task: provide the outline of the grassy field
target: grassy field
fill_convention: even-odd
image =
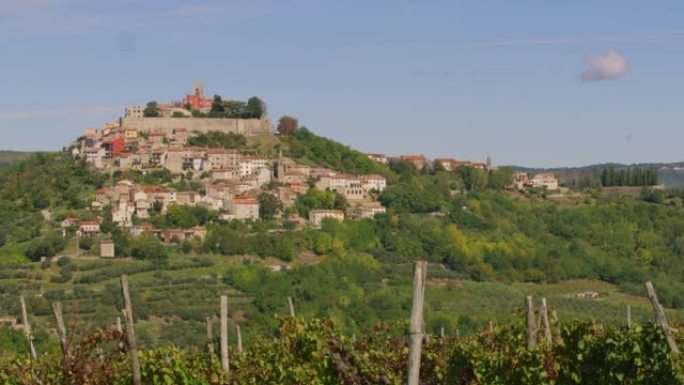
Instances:
[[[258,324],[260,317],[249,293],[243,293],[226,284],[222,278],[229,270],[245,263],[259,263],[266,267],[283,263],[249,257],[204,256],[200,257],[174,256],[164,271],[155,270],[144,262],[133,260],[102,260],[94,258],[74,259],[71,264],[72,276],[70,282],[60,283],[60,267],[54,262],[49,265],[37,263],[13,267],[0,267],[0,316],[19,316],[18,295],[25,294],[34,328],[52,331],[53,325],[49,306],[51,301],[62,300],[68,324],[81,331],[114,325],[122,307],[118,277],[123,273],[129,274],[137,322],[136,329],[143,345],[202,345],[205,333],[204,318],[218,314],[219,295],[229,295],[231,325],[241,324],[246,343],[256,334],[269,329],[269,325]],[[504,322],[523,318],[522,309],[526,295],[545,296],[561,320],[594,318],[598,322],[624,322],[627,304],[631,306],[634,321],[645,322],[652,318],[649,303],[643,298],[626,295],[610,284],[598,281],[567,281],[551,284],[539,284],[465,281],[457,278],[456,274],[433,264],[430,271],[426,299],[426,323],[434,333],[442,326],[450,334],[468,334],[490,322]],[[397,321],[408,319],[411,290],[411,265],[383,265],[391,273],[383,281],[380,291],[386,291],[399,300],[382,311],[385,318],[374,321]],[[324,312],[325,304],[308,301],[293,294],[299,315],[306,317],[327,316],[344,321],[345,314]],[[280,308],[270,309],[272,316],[287,314],[287,293],[278,293]],[[600,294],[598,299],[577,298],[576,294],[592,290]],[[684,311],[668,311],[673,322],[684,321]],[[345,300],[331,293],[331,302]]]

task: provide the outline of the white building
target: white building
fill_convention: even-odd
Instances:
[[[231,199],[226,200],[227,206],[232,218],[237,219],[244,220],[248,219],[257,220],[259,217],[259,204],[257,199],[252,197],[244,196],[239,196]]]
[[[534,176],[529,182],[531,186],[536,187],[542,187],[548,190],[559,190],[559,182],[553,173],[541,173]]]
[[[125,117],[136,118],[142,118],[144,113],[144,107],[140,105],[132,105],[125,108]]]
[[[367,192],[375,190],[376,191],[381,192],[387,187],[387,183],[386,178],[380,175],[372,174],[370,175],[365,175],[361,177],[361,179],[363,190]]]
[[[254,174],[258,172],[263,169],[267,169],[269,162],[268,158],[260,156],[242,156],[239,161],[239,173],[240,177],[246,177]]]
[[[368,218],[373,219],[377,214],[381,214],[386,213],[386,208],[378,202],[373,202],[369,203],[365,203],[357,206],[355,214],[360,218]]]
[[[344,212],[339,210],[332,210],[316,209],[309,212],[309,220],[312,227],[317,228],[321,228],[322,222],[325,218],[332,218],[339,221],[343,221],[345,217]]]

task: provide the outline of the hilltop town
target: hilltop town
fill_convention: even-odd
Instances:
[[[66,218],[61,224],[63,235],[70,229],[76,229],[77,235],[96,235],[100,233],[99,225],[105,216],[118,226],[130,229],[132,234],[155,233],[166,243],[195,237],[204,238],[206,231],[202,226],[185,229],[158,229],[146,222],[152,213],[166,213],[172,205],[200,207],[219,212],[221,220],[259,220],[266,193],[275,198],[278,218],[288,217],[292,223],[319,228],[324,219],[371,218],[387,210],[376,198],[388,185],[387,178],[377,174],[353,175],[336,170],[299,163],[283,155],[281,150],[275,157],[244,150],[247,139],[283,135],[274,129],[263,102],[255,97],[246,102],[225,101],[218,95],[212,99],[204,96],[203,84],[196,83],[192,92],[184,97],[182,101],[164,104],[154,102],[126,107],[123,117],[98,129],[86,128],[81,137],[64,149],[65,153],[86,163],[99,172],[119,175],[135,171],[143,175],[167,172],[173,181],[181,180],[188,189],[180,191],[163,184],[139,184],[127,179],[120,180],[114,185],[98,189],[90,208],[99,215],[99,221],[82,221],[77,218]],[[490,158],[485,162],[462,161],[451,158],[438,158],[431,162],[424,155],[404,155],[393,157],[376,153],[367,153],[369,159],[385,166],[402,161],[417,170],[432,169],[456,172],[465,167],[488,171],[495,169]],[[311,189],[332,192],[344,202],[336,208],[312,209],[304,219],[289,211],[298,197]],[[516,173],[509,187],[520,189],[533,186],[555,191],[559,188],[558,181],[553,174],[543,173],[531,178],[525,173]],[[110,241],[104,240],[100,251],[102,256],[114,257]]]

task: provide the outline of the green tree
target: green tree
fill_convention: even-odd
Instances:
[[[143,116],[146,117],[159,117],[160,115],[158,104],[156,101],[152,101],[148,103],[147,103],[146,107],[143,112]]]
[[[131,244],[131,255],[136,258],[143,260],[151,261],[156,267],[164,267],[168,262],[168,250],[154,234],[144,233],[134,238]]]
[[[274,195],[270,193],[266,192],[262,192],[258,197],[259,205],[259,215],[261,219],[266,220],[270,220],[274,218],[278,213],[282,211],[283,205],[281,201]]]
[[[489,174],[488,181],[488,187],[494,189],[505,189],[513,183],[514,171],[509,167],[502,167],[493,171]]]
[[[247,113],[248,117],[258,119],[262,118],[265,113],[265,104],[262,100],[255,96],[248,99],[247,104]]]

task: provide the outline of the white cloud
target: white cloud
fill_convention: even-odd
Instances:
[[[532,37],[512,39],[508,38],[463,42],[461,43],[473,46],[494,47],[521,46],[550,46],[573,45],[604,43],[624,43],[628,44],[635,43],[679,43],[684,42],[684,31],[678,31],[667,31],[645,32],[629,34],[615,35],[585,35],[561,37]]]
[[[629,69],[629,64],[625,57],[617,51],[610,50],[604,55],[600,55],[590,54],[586,56],[585,60],[589,67],[589,68],[580,75],[582,81],[593,81],[619,78],[625,75]]]

